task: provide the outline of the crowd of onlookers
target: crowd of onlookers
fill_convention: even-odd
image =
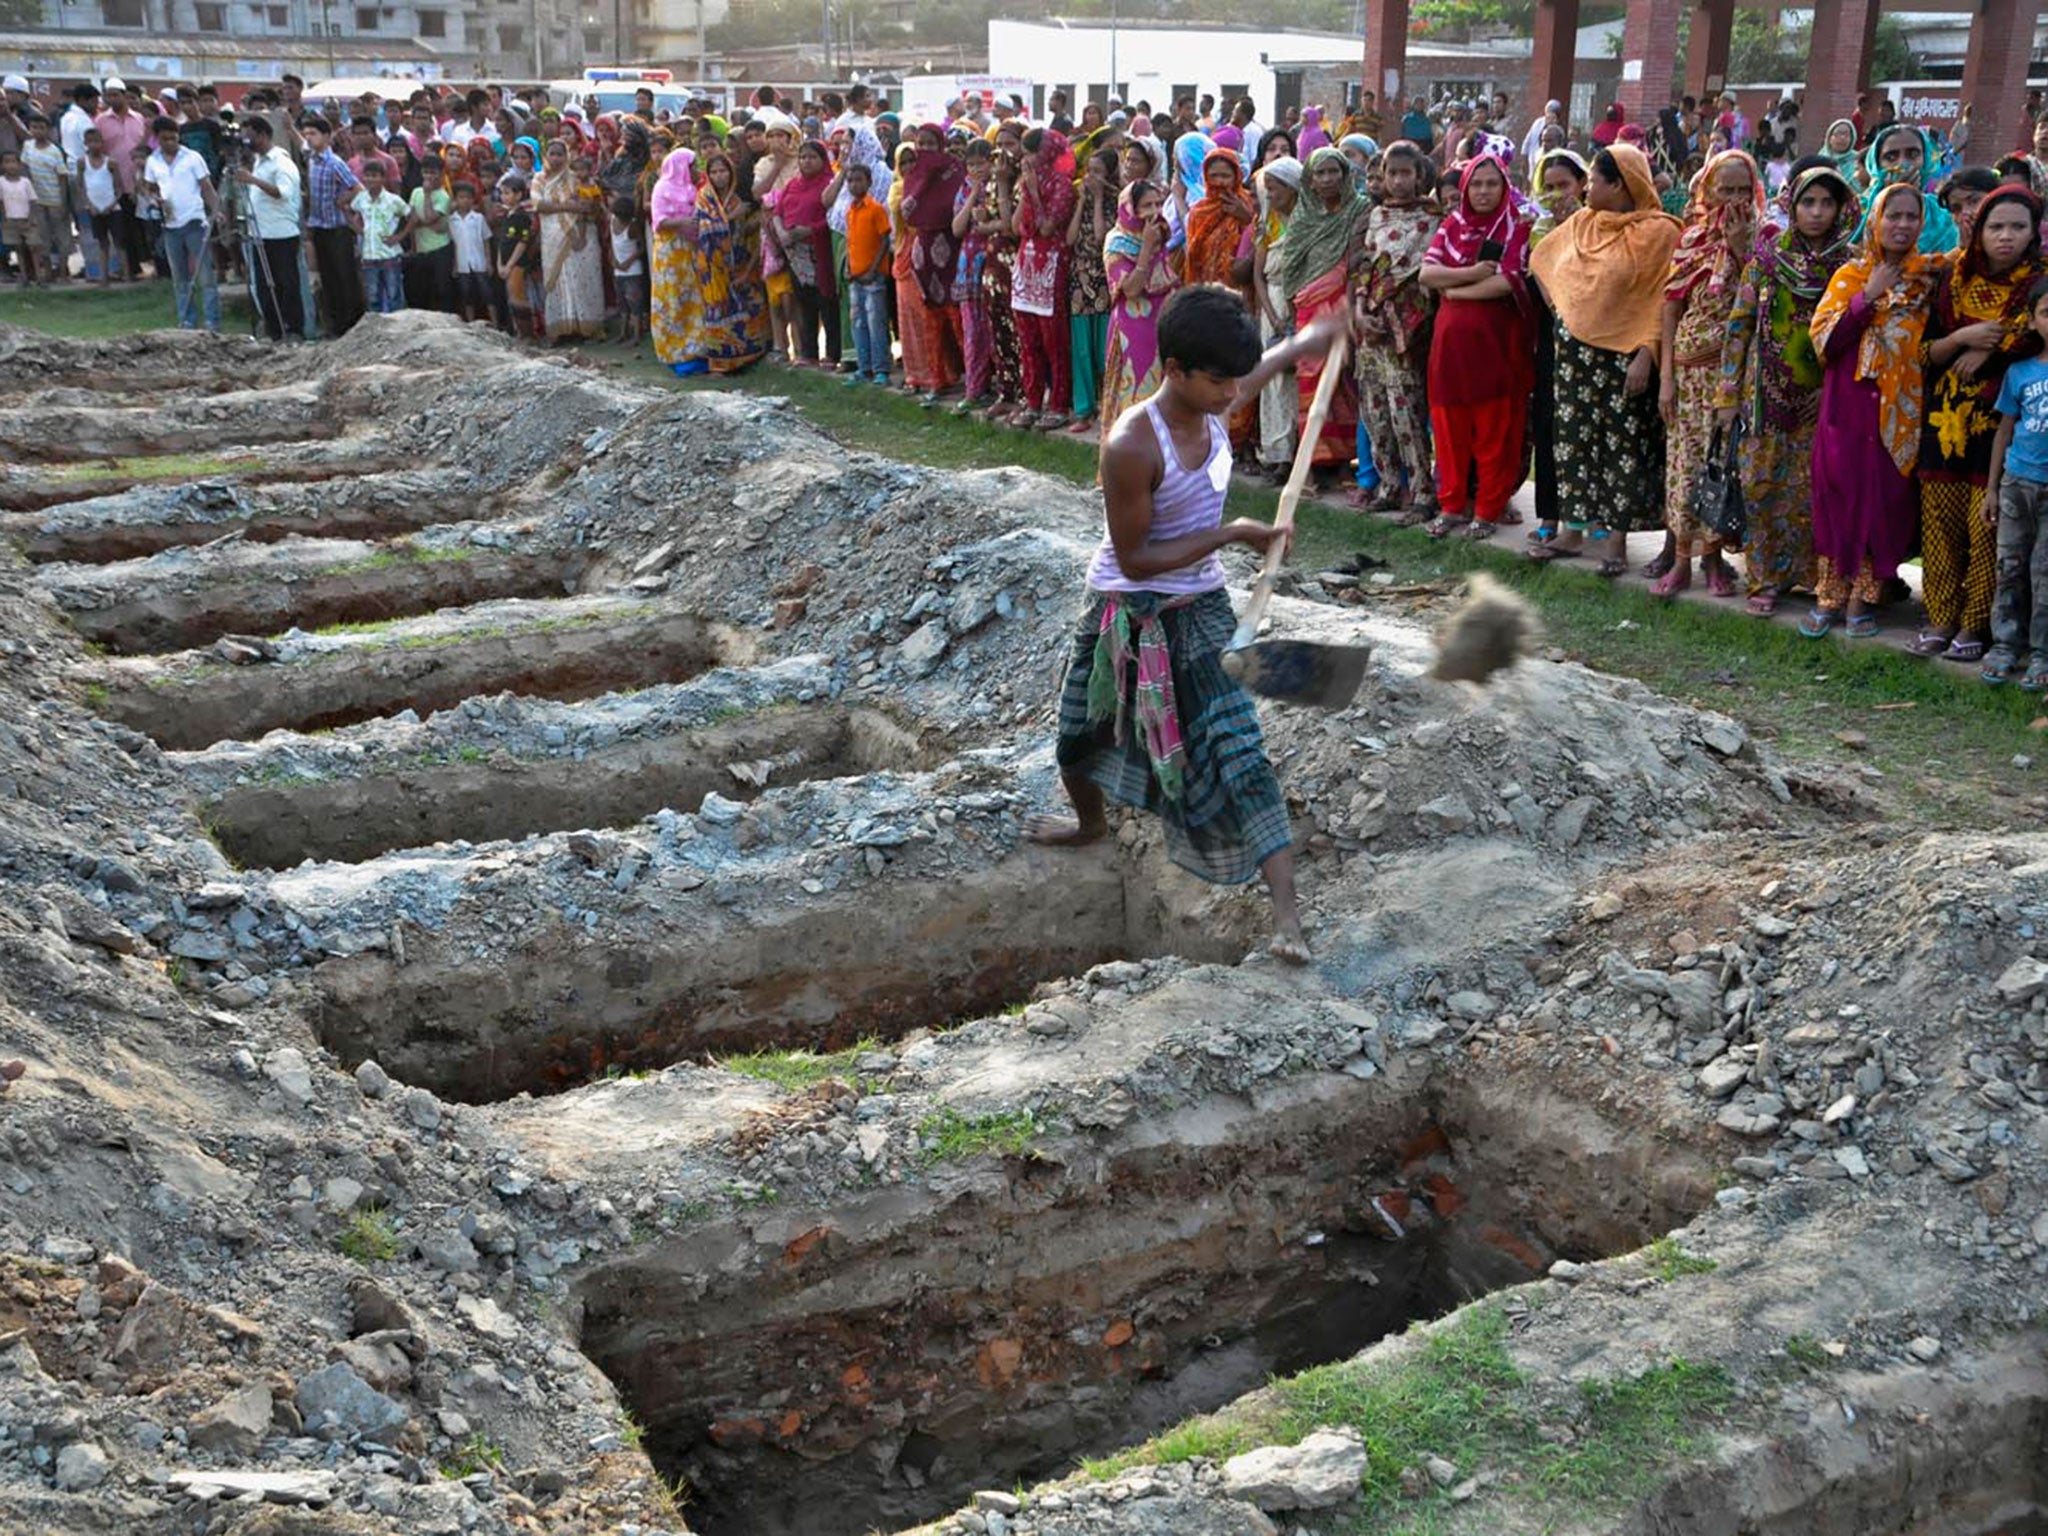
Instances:
[[[1444,538],[1487,539],[1521,521],[1515,492],[1534,485],[1528,556],[1623,572],[1622,533],[1661,526],[1667,537],[1649,572],[1664,597],[1699,583],[1765,617],[1791,594],[1811,595],[1804,632],[1875,633],[1903,563],[1919,557],[1926,616],[1912,649],[2048,687],[2048,605],[2033,619],[2029,573],[2048,556],[2032,517],[2048,508],[2048,394],[2036,319],[2048,119],[2021,144],[1971,160],[1968,108],[1950,136],[1896,121],[1885,96],[1810,137],[1789,100],[1752,122],[1733,96],[1676,102],[1639,124],[1618,104],[1576,129],[1556,102],[1518,122],[1507,99],[1381,105],[1367,92],[1338,119],[1314,105],[1265,125],[1250,100],[1070,104],[1055,90],[1034,119],[1020,102],[966,98],[931,120],[907,123],[865,85],[797,100],[764,85],[728,116],[706,100],[658,113],[650,89],[625,113],[490,89],[313,103],[290,77],[225,110],[203,86],[150,102],[112,80],[78,88],[53,123],[10,80],[0,139],[0,213],[23,280],[135,281],[147,265],[170,278],[180,323],[218,325],[217,271],[246,283],[273,338],[345,332],[366,309],[435,308],[557,344],[614,334],[684,374],[807,365],[1021,429],[1097,434],[1158,385],[1157,314],[1177,287],[1222,284],[1274,339],[1330,314],[1347,314],[1357,343],[1314,440],[1297,440],[1321,365],[1274,382],[1229,425],[1240,464],[1278,479],[1305,455],[1321,489]]]

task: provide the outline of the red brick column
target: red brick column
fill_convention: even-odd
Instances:
[[[1800,112],[1802,148],[1809,136],[1817,145],[1830,122],[1853,115],[1860,95],[1867,89],[1881,0],[1839,0],[1835,3],[1814,7],[1806,85]]]
[[[1703,99],[1720,91],[1726,84],[1735,0],[1695,0],[1692,10],[1686,74],[1685,93]]]
[[[1690,0],[1629,0],[1624,26],[1622,49],[1622,77],[1616,93],[1631,122],[1652,123],[1660,110],[1672,102],[1680,71],[1678,43],[1681,19]]]
[[[1365,7],[1365,28],[1362,79],[1363,88],[1378,93],[1382,112],[1390,123],[1397,122],[1405,108],[1408,94],[1405,67],[1410,5],[1408,0],[1367,0]],[[1391,71],[1395,77],[1394,89],[1388,90],[1387,74]]]
[[[1522,103],[1530,120],[1540,117],[1549,100],[1561,101],[1569,112],[1574,74],[1576,35],[1579,24],[1579,0],[1538,0],[1534,24],[1534,48],[1527,88],[1528,99]]]
[[[2028,71],[2042,0],[1984,0],[1972,29],[1961,90],[1961,101],[1972,108],[1971,139],[1966,158],[1970,163],[1991,164],[2019,139],[2024,113]]]

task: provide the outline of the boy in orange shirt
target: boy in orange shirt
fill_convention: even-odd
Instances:
[[[875,384],[886,385],[890,382],[891,352],[888,319],[890,228],[888,212],[871,194],[871,176],[867,165],[851,164],[844,171],[850,201],[846,217],[846,259],[850,285],[850,307],[856,352],[856,369],[844,382],[850,386],[861,384],[864,376]]]

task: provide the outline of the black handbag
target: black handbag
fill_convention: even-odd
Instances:
[[[1726,545],[1738,546],[1746,542],[1747,520],[1737,461],[1740,433],[1740,419],[1725,430],[1717,427],[1712,434],[1706,456],[1693,486],[1691,510],[1694,520]]]

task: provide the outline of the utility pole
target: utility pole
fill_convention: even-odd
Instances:
[[[334,44],[335,30],[329,18],[329,0],[321,0],[322,31],[325,35],[329,78],[335,78],[338,74]]]
[[[622,11],[623,0],[613,0],[614,12],[613,45],[614,63],[624,63],[627,59],[627,52],[623,38]]]
[[[824,74],[827,79],[833,78],[834,39],[831,0],[823,0],[822,37],[824,56]]]
[[[1118,26],[1120,10],[1119,0],[1111,0],[1110,33],[1110,79],[1108,87],[1108,97],[1112,100],[1120,100],[1121,96],[1118,87]]]

